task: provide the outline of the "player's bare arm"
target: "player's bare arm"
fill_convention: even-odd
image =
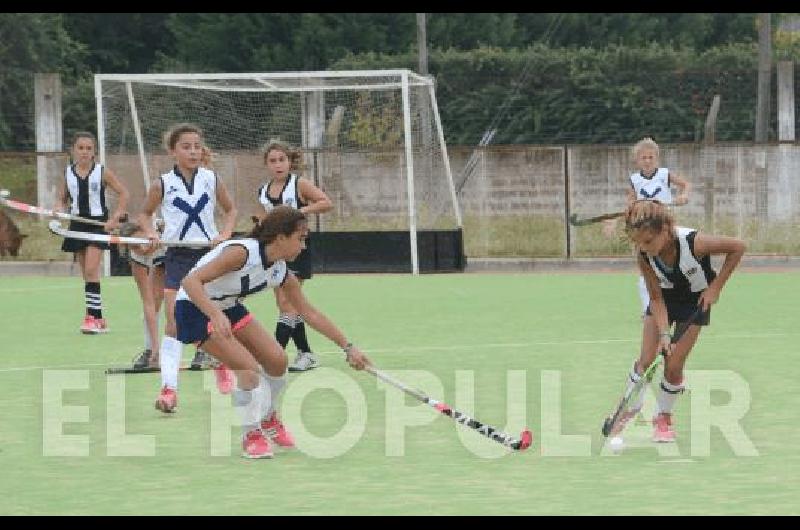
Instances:
[[[698,232],[695,237],[694,244],[695,255],[699,258],[706,255],[725,254],[725,260],[718,274],[701,296],[700,301],[705,311],[718,300],[721,290],[739,263],[746,250],[746,245],[743,241],[733,237],[708,235]]]
[[[327,195],[321,190],[307,179],[301,176],[298,180],[298,190],[300,197],[303,202],[308,204],[299,210],[306,214],[316,214],[328,212],[333,208],[333,204]]]

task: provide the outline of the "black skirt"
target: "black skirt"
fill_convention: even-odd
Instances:
[[[105,242],[90,241],[72,238],[64,238],[61,248],[62,251],[69,252],[77,252],[83,250],[89,246],[94,246],[103,250],[110,250],[110,244]],[[100,234],[106,234],[103,227],[72,220],[69,225],[69,230],[72,231],[86,232]],[[94,216],[88,218],[104,222],[107,220],[106,216]]]

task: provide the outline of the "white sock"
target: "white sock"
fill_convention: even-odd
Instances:
[[[159,361],[162,385],[177,390],[178,386],[178,376],[180,363],[182,354],[183,344],[175,338],[165,335],[162,339],[161,344]]]
[[[251,390],[243,390],[239,388],[235,388],[232,393],[232,401],[235,408],[239,411],[241,418],[243,434],[259,428],[262,410],[269,405],[271,398],[267,383],[263,375],[259,375],[258,382],[258,386]]]
[[[650,300],[648,291],[643,276],[639,276],[638,285],[638,290],[641,303],[642,307],[642,315],[644,315],[649,305]]]
[[[677,398],[684,390],[683,382],[677,385],[670,384],[666,379],[662,379],[659,388],[657,397],[658,413],[671,413],[672,409]]]
[[[279,377],[274,377],[266,374],[266,380],[269,386],[270,394],[270,401],[264,406],[262,418],[267,419],[276,409],[278,396],[283,389],[286,383],[286,373]]]

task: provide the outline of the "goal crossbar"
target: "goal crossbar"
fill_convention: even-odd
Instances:
[[[412,273],[418,274],[417,238],[418,218],[424,216],[423,229],[431,228],[441,214],[434,211],[446,202],[451,204],[457,227],[462,227],[461,213],[454,186],[437,103],[433,78],[420,75],[407,69],[293,72],[100,74],[94,76],[98,126],[99,161],[105,163],[107,154],[138,153],[139,172],[147,188],[151,176],[165,170],[152,160],[158,152],[158,138],[169,122],[182,121],[194,122],[210,112],[227,112],[231,119],[199,124],[223,141],[232,134],[239,136],[256,135],[263,139],[289,136],[288,142],[306,151],[327,149],[328,124],[335,125],[334,116],[341,116],[336,105],[344,104],[348,109],[346,115],[350,128],[338,135],[340,141],[350,142],[344,149],[352,149],[360,134],[373,135],[368,142],[355,150],[376,149],[379,154],[387,146],[399,147],[405,161],[400,171],[406,185],[407,213]],[[443,175],[442,184],[449,192],[445,201],[440,200],[445,189],[436,190],[438,205],[426,205],[422,213],[415,202],[428,200],[436,175]],[[275,113],[302,114],[301,125],[287,123],[291,129],[283,132],[273,124]],[[261,114],[260,98],[282,97],[282,93],[300,98],[299,104],[275,99]],[[359,94],[373,93],[384,102],[372,103],[354,95],[345,103],[340,103],[341,94]],[[239,153],[252,152],[254,146],[245,141],[227,146]],[[389,185],[380,183],[376,189],[375,204],[381,204]],[[170,101],[180,102],[181,119],[162,111],[172,109]],[[427,179],[415,191],[415,167]],[[185,95],[161,96],[169,91],[188,91]],[[394,118],[387,122],[386,109],[394,109]],[[251,108],[253,113],[249,122],[243,121]],[[361,119],[359,129],[351,124]],[[375,154],[376,160],[390,155]],[[376,139],[386,144],[372,144]]]

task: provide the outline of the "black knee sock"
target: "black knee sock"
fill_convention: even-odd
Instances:
[[[292,338],[299,351],[304,352],[312,352],[308,343],[303,317],[299,315],[295,317],[295,321],[294,329],[292,333]]]
[[[100,282],[85,282],[85,298],[87,313],[91,316],[98,319],[102,318],[102,306],[100,290]]]
[[[275,332],[275,337],[281,347],[285,349],[293,333],[294,321],[289,315],[283,314],[279,314]]]

